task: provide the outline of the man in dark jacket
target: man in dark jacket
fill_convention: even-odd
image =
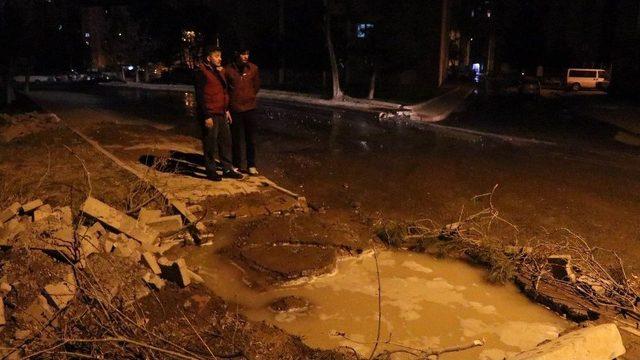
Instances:
[[[226,67],[227,75],[230,87],[230,103],[231,113],[234,120],[231,125],[233,154],[233,165],[237,168],[241,168],[242,162],[242,143],[244,139],[246,152],[247,170],[250,175],[258,175],[255,159],[256,155],[255,137],[256,115],[256,97],[260,87],[259,71],[257,66],[249,61],[249,50],[242,49],[236,53],[234,61]]]
[[[229,125],[232,119],[229,110],[229,101],[228,84],[222,62],[222,54],[220,48],[208,48],[205,53],[206,57],[203,63],[199,65],[195,77],[195,84],[197,107],[197,117],[202,129],[203,150],[207,177],[214,181],[221,181],[222,177],[216,172],[216,157],[223,169],[223,176],[237,179],[242,178],[241,174],[235,171],[229,159],[230,132]]]

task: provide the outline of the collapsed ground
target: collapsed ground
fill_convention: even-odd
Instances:
[[[295,213],[243,221],[243,215],[252,212],[250,205],[248,209],[238,209],[232,199],[221,201],[210,200],[203,206],[217,210],[216,218],[211,218],[208,226],[218,234],[217,245],[232,258],[247,265],[248,275],[256,286],[264,286],[302,276],[314,275],[313,270],[328,270],[337,255],[356,255],[368,246],[370,241],[389,220],[364,209],[346,183],[341,188],[343,206],[325,206],[323,199],[309,201],[311,214]],[[142,200],[130,198],[139,186],[137,179],[104,158],[66,129],[55,126],[43,132],[20,138],[2,146],[2,159],[17,159],[2,162],[3,194],[11,194],[1,203],[3,209],[16,200],[23,204],[38,197],[54,207],[70,205],[76,215],[89,190],[103,201],[123,211],[135,209]],[[203,302],[214,306],[213,316],[219,316],[216,308],[233,320],[217,320],[201,323],[197,330],[189,333],[193,340],[192,346],[203,354],[208,353],[197,335],[210,331],[215,335],[223,333],[220,329],[208,329],[212,323],[229,330],[229,322],[233,324],[233,333],[239,333],[237,314],[229,313],[225,304],[199,286],[182,289],[170,284],[157,295],[164,302],[182,305],[188,315],[193,303],[202,303],[201,296],[215,300]],[[248,337],[243,344],[230,349],[220,346],[218,354],[250,348],[260,353],[260,346],[251,341],[265,337],[271,338],[279,351],[264,356],[299,358],[321,357],[338,358],[346,355],[332,352],[316,353],[308,349],[299,341],[264,325],[247,323],[243,329],[248,330],[255,326],[258,330],[240,332]],[[308,267],[292,268],[285,263],[292,251],[297,254],[310,248],[314,250],[297,265],[306,265],[311,260],[318,262]],[[163,321],[164,325],[173,324],[176,337],[191,326],[180,313],[172,321]],[[149,326],[157,326],[162,317],[157,310],[157,302],[149,304]],[[117,142],[128,138],[117,132],[118,137],[99,132],[92,133]],[[228,343],[228,337],[212,335],[213,339],[207,339],[206,343]],[[52,156],[39,155],[43,146],[54,148]],[[162,139],[162,131],[150,128],[145,131],[158,133],[158,138]],[[37,285],[42,287],[55,278],[46,278]],[[480,209],[487,204],[485,198],[475,205]],[[10,173],[17,182],[4,181]],[[20,144],[21,153],[14,155],[16,144]],[[86,173],[90,174],[91,190],[88,186]],[[26,257],[14,256],[14,263]],[[102,255],[92,255],[97,263]],[[633,348],[633,341],[627,341],[627,346]],[[183,323],[176,326],[176,318]],[[141,128],[131,128],[134,133]],[[39,261],[47,262],[43,256]],[[282,245],[273,247],[274,242]],[[29,176],[15,176],[16,173]],[[511,244],[513,239],[505,239]]]

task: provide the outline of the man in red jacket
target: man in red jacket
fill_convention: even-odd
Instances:
[[[234,170],[229,158],[230,133],[229,124],[232,120],[229,110],[229,103],[228,84],[222,62],[222,51],[218,48],[209,48],[205,50],[206,58],[196,71],[195,84],[197,107],[197,117],[202,129],[203,150],[207,177],[214,181],[221,181],[222,177],[216,171],[216,158],[220,163],[223,170],[223,176],[238,179],[244,176]]]
[[[242,141],[244,140],[246,152],[247,170],[250,175],[258,175],[255,160],[256,147],[255,142],[256,110],[256,97],[260,87],[259,71],[257,66],[249,61],[249,50],[245,49],[240,49],[236,54],[234,61],[226,67],[227,76],[230,87],[230,106],[234,120],[231,125],[232,141],[233,165],[237,168],[241,168],[242,158]]]

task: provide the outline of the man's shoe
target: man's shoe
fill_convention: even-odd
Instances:
[[[221,176],[215,172],[207,172],[206,176],[207,178],[208,179],[212,181],[222,181],[222,176]]]
[[[255,168],[257,167],[249,167],[248,172],[250,175],[255,176],[259,175],[259,173],[257,169]]]
[[[235,179],[242,179],[244,176],[240,173],[234,170],[228,170],[223,173],[223,177]]]

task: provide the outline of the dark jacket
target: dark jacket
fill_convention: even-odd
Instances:
[[[226,66],[227,77],[230,87],[230,107],[232,111],[239,112],[243,112],[255,109],[256,107],[256,97],[260,87],[259,71],[257,66],[249,61],[241,70],[240,65],[234,62]]]
[[[224,70],[220,72],[213,67],[207,64],[200,64],[195,75],[195,84],[197,108],[198,117],[203,120],[216,115],[224,114],[229,108],[229,100],[228,85]]]

